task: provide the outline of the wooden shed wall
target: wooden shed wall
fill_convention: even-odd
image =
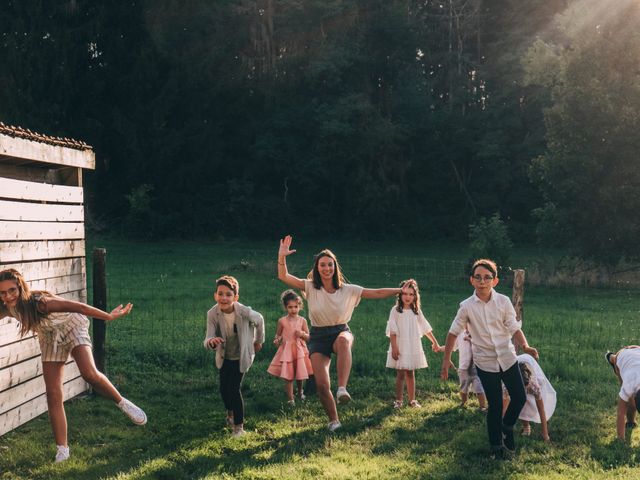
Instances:
[[[82,173],[78,165],[78,152],[73,152],[71,165],[61,165],[60,147],[55,148],[56,155],[51,165],[33,161],[21,163],[20,149],[9,151],[5,146],[14,144],[0,136],[0,169],[0,269],[15,268],[22,273],[32,289],[42,289],[69,299],[86,301],[86,278]],[[17,321],[8,317],[0,319],[0,436],[44,412],[47,408],[38,341],[34,335],[19,337]],[[64,383],[65,400],[86,391],[88,386],[81,377],[74,362],[70,360],[65,368]],[[18,144],[40,152],[43,147],[21,140]],[[93,159],[93,152],[85,152],[85,157]]]

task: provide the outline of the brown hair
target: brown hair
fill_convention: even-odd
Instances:
[[[335,289],[340,289],[345,281],[341,268],[334,253],[328,249],[324,249],[315,255],[313,268],[308,274],[307,278],[312,280],[314,288],[321,289],[322,283],[318,269],[318,264],[321,258],[326,257],[331,258],[334,263],[334,273],[332,279],[332,284]]]
[[[490,271],[493,274],[494,278],[498,278],[498,269],[496,264],[493,260],[489,259],[478,259],[472,263],[472,267],[470,272],[470,276],[473,276],[475,274],[475,270],[479,267],[483,267]]]
[[[281,294],[281,300],[285,310],[289,302],[294,301],[298,303],[301,309],[303,308],[304,304],[301,296],[297,294],[294,290],[288,289]]]
[[[232,276],[228,275],[224,275],[216,279],[216,288],[222,285],[227,287],[233,291],[235,295],[239,295],[239,284],[236,278]]]
[[[44,314],[38,310],[38,302],[46,303],[46,298],[52,295],[48,292],[44,291],[31,291],[23,276],[16,269],[5,269],[0,272],[0,281],[14,281],[19,291],[19,297],[15,308],[15,312],[9,310],[4,303],[0,304],[0,317],[7,316],[15,316],[20,323],[20,333],[22,337],[30,331],[35,331],[40,323]]]
[[[525,388],[530,383],[531,375],[532,377],[533,373],[530,368],[527,364],[523,362],[519,362],[519,367]]]
[[[414,302],[411,306],[411,310],[418,316],[421,306],[419,288],[416,280],[412,279],[408,279],[401,282],[400,285],[401,288],[405,287],[405,286],[413,289],[415,293],[415,298]],[[403,312],[403,308],[402,293],[397,293],[397,301],[396,310],[401,313]]]

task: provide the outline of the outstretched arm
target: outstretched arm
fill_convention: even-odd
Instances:
[[[51,297],[46,299],[46,303],[44,304],[46,312],[66,312],[79,313],[91,317],[107,321],[110,321],[129,314],[133,306],[130,302],[124,306],[121,304],[114,309],[109,313],[84,303],[65,299],[58,297]]]
[[[286,263],[286,257],[296,252],[296,250],[291,250],[290,248],[292,241],[292,236],[288,235],[280,240],[280,245],[278,253],[278,278],[289,286],[300,290],[304,290],[304,280],[301,279],[289,274]]]
[[[618,396],[617,411],[616,425],[617,435],[617,439],[625,441],[625,421],[627,409],[627,403]]]
[[[455,368],[451,361],[451,355],[455,345],[457,338],[457,336],[451,333],[448,333],[445,344],[444,358],[443,359],[441,368],[440,377],[443,381],[448,379],[448,372],[450,368]]]
[[[539,358],[538,354],[537,349],[529,346],[525,336],[522,330],[518,330],[513,334],[513,339],[515,343],[521,346],[523,352],[528,354],[537,360]]]
[[[426,335],[430,340],[432,344],[432,350],[435,352],[440,352],[442,351],[440,346],[432,331],[431,331],[426,334]]]
[[[546,442],[550,442],[550,437],[548,431],[548,425],[544,406],[544,402],[542,398],[536,398],[535,400],[538,412],[540,417],[541,423],[542,438]]]
[[[378,299],[387,298],[402,292],[401,288],[385,288],[375,289],[363,288],[361,296],[362,298],[373,299]]]

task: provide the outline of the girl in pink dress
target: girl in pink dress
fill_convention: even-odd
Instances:
[[[308,379],[313,373],[306,342],[309,338],[309,332],[306,319],[298,314],[304,305],[301,297],[292,290],[286,290],[280,297],[287,312],[287,316],[279,318],[274,344],[280,345],[267,371],[274,376],[282,378],[285,382],[285,391],[290,405],[294,405],[293,381],[295,378],[297,385],[297,395],[300,400],[304,400],[303,385],[303,380]]]

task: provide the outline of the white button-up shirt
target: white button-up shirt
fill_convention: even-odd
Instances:
[[[620,351],[617,356],[616,363],[619,370],[622,383],[619,396],[623,401],[628,402],[636,393],[640,388],[640,348],[627,348]]]
[[[516,319],[516,313],[509,298],[492,290],[491,297],[488,302],[484,302],[474,294],[462,302],[448,333],[458,336],[462,334],[466,328],[470,333],[474,363],[481,369],[488,372],[494,372],[505,371],[514,365],[517,360],[515,348],[512,342],[512,337],[520,328],[520,324]]]

